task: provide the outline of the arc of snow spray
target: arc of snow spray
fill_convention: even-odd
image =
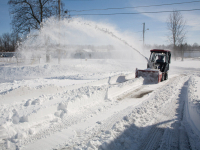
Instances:
[[[124,40],[118,37],[111,32],[106,29],[101,28],[96,25],[95,24],[95,29],[99,30],[100,31],[108,34],[122,42],[126,45],[128,46],[137,52],[143,57],[144,57],[147,62],[148,62],[148,58],[143,55],[140,51],[136,49],[131,45]],[[92,27],[93,26],[88,23],[84,23],[84,25],[87,25]]]

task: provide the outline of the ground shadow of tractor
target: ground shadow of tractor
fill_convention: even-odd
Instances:
[[[184,104],[187,97],[187,85],[188,83],[186,82],[182,89],[181,88],[180,93],[177,99],[178,99],[178,104],[177,102],[178,107],[176,109],[176,115],[171,118],[173,119],[169,120],[162,118],[163,121],[152,125],[151,126],[141,127],[137,127],[133,122],[130,126],[130,123],[124,123],[122,128],[126,128],[125,131],[111,141],[106,141],[98,148],[101,150],[141,150],[146,149],[144,150],[157,149],[191,149],[191,144],[190,146],[189,138],[183,126],[181,121],[183,120],[184,108]],[[124,117],[122,122],[130,121],[125,119]],[[114,125],[111,130],[115,130]],[[164,114],[160,116],[164,117]],[[170,126],[166,126],[167,124],[169,125],[170,123]]]
[[[160,148],[160,144],[162,143],[162,137],[165,131],[165,129],[160,127],[158,127],[162,125],[172,121],[173,120],[168,120],[151,126],[143,127],[138,127],[134,124],[132,124],[129,126],[128,126],[126,130],[112,141],[110,142],[109,140],[109,144],[106,140],[99,148],[101,150],[135,150],[152,149],[156,149]],[[170,129],[173,130],[175,129]]]

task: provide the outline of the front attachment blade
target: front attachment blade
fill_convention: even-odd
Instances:
[[[162,72],[159,72],[161,71],[156,69],[152,69],[138,70],[136,67],[136,78],[141,77],[145,78],[144,79],[144,83],[147,84],[154,84],[152,83],[156,84],[160,82],[162,78]]]

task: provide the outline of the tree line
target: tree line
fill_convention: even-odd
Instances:
[[[200,53],[200,45],[196,43],[192,44],[185,43],[183,44],[182,42],[181,44],[173,45],[175,44],[163,45],[159,45],[155,44],[153,45],[147,44],[145,45],[145,49],[149,50],[152,49],[165,49],[172,50],[172,55],[175,60],[178,57],[182,58],[183,61],[184,57],[184,53],[192,53],[196,51],[199,51]]]
[[[18,44],[16,43],[18,43],[22,40],[21,39],[18,35],[18,34],[9,33],[5,33],[1,35],[0,38],[0,52],[14,52],[16,49]]]

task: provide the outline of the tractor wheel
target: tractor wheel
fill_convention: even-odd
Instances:
[[[168,73],[165,73],[165,80],[168,80]]]
[[[164,81],[165,77],[165,76],[166,75],[162,74],[161,82]]]

